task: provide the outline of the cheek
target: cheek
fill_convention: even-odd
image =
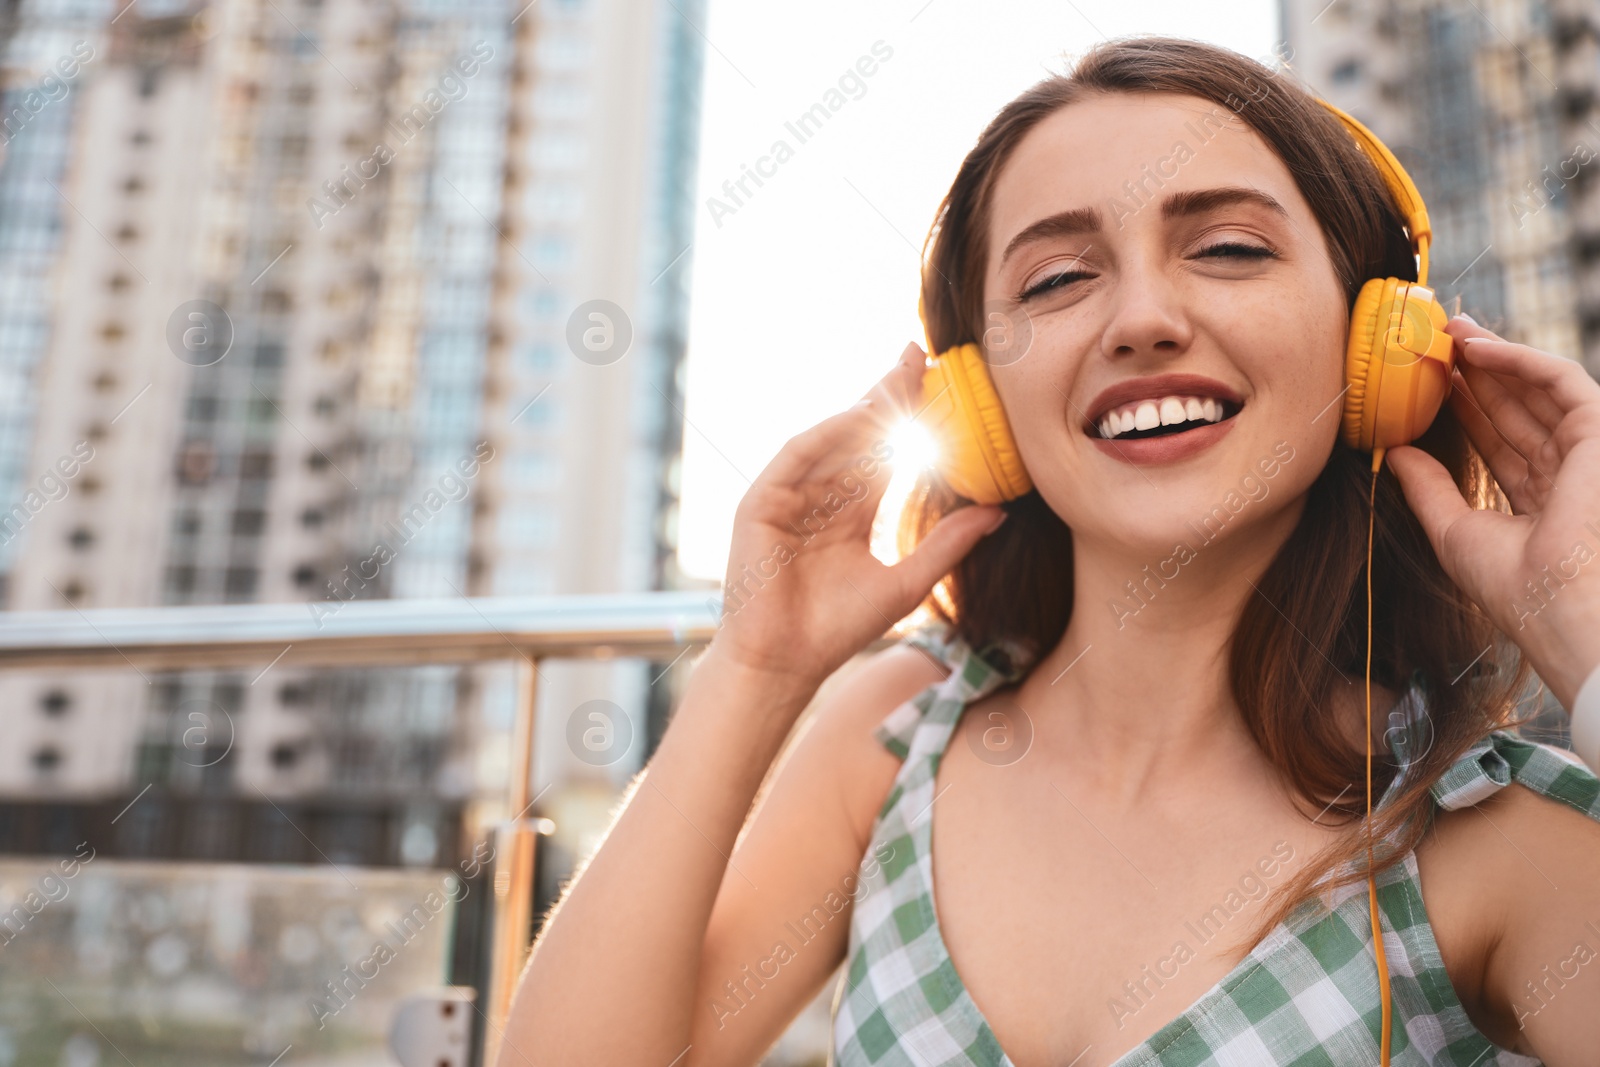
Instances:
[[[1074,361],[1080,358],[1075,350],[1047,336],[1035,336],[1026,356],[1010,364],[991,366],[989,372],[1014,438],[1025,462],[1031,454],[1060,453],[1062,435],[1076,432],[1079,419],[1073,412],[1069,389]]]
[[[1301,320],[1285,333],[1293,338],[1293,343],[1274,346],[1276,368],[1258,367],[1264,402],[1255,431],[1256,445],[1281,457],[1291,449],[1294,459],[1284,465],[1284,477],[1278,481],[1294,495],[1310,486],[1341,442],[1343,417],[1346,400],[1345,351],[1347,320],[1321,316],[1315,321]]]

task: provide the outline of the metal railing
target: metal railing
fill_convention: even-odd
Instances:
[[[720,597],[714,592],[661,592],[642,594],[351,601],[319,614],[298,603],[0,613],[0,669],[49,668],[125,668],[163,670],[261,667],[273,663],[295,667],[328,667],[515,662],[518,673],[507,810],[516,814],[498,831],[497,857],[505,856],[505,868],[496,867],[483,1063],[493,1065],[513,988],[530,949],[537,821],[528,817],[534,749],[538,670],[541,660],[630,657],[666,660],[711,640],[718,624]]]

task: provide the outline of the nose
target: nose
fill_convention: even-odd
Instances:
[[[1193,340],[1193,330],[1179,293],[1169,277],[1153,261],[1131,262],[1117,279],[1109,317],[1102,335],[1102,352],[1108,361],[1119,362],[1132,358],[1165,361],[1187,350]]]

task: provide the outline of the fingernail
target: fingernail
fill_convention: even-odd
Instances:
[[[1002,510],[992,524],[985,529],[984,534],[987,535],[993,533],[1009,516],[1008,512]]]
[[[1457,317],[1475,326],[1480,325],[1470,315],[1464,312],[1458,312]]]

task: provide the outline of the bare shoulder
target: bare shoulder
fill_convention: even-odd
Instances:
[[[1600,924],[1590,929],[1588,920],[1600,917],[1600,821],[1566,803],[1514,782],[1477,804],[1451,811],[1441,810],[1416,853],[1429,919],[1451,982],[1476,1028],[1505,1048],[1559,1062],[1547,1047],[1536,1049],[1534,1028],[1526,1024],[1526,1011],[1542,1002],[1529,999],[1527,983],[1539,981],[1545,967],[1570,957],[1578,941],[1600,951]],[[1585,977],[1594,987],[1588,994],[1565,998],[1575,1003],[1600,996],[1600,965]],[[1550,1020],[1558,1016],[1560,1004],[1551,1004]]]
[[[900,761],[872,734],[889,714],[943,676],[943,667],[914,647],[895,645],[844,666],[821,686],[767,776],[727,864],[706,931],[697,986],[692,1063],[697,1067],[719,1067],[756,1061],[846,957],[851,906],[876,815],[893,782]],[[807,931],[802,950],[794,941],[797,916]]]
[[[900,761],[873,733],[889,714],[946,676],[949,668],[918,648],[900,642],[863,658],[859,663],[836,674],[818,694],[812,710],[795,741],[797,758],[825,770],[837,785],[858,843],[865,850],[875,816],[899,769]]]

